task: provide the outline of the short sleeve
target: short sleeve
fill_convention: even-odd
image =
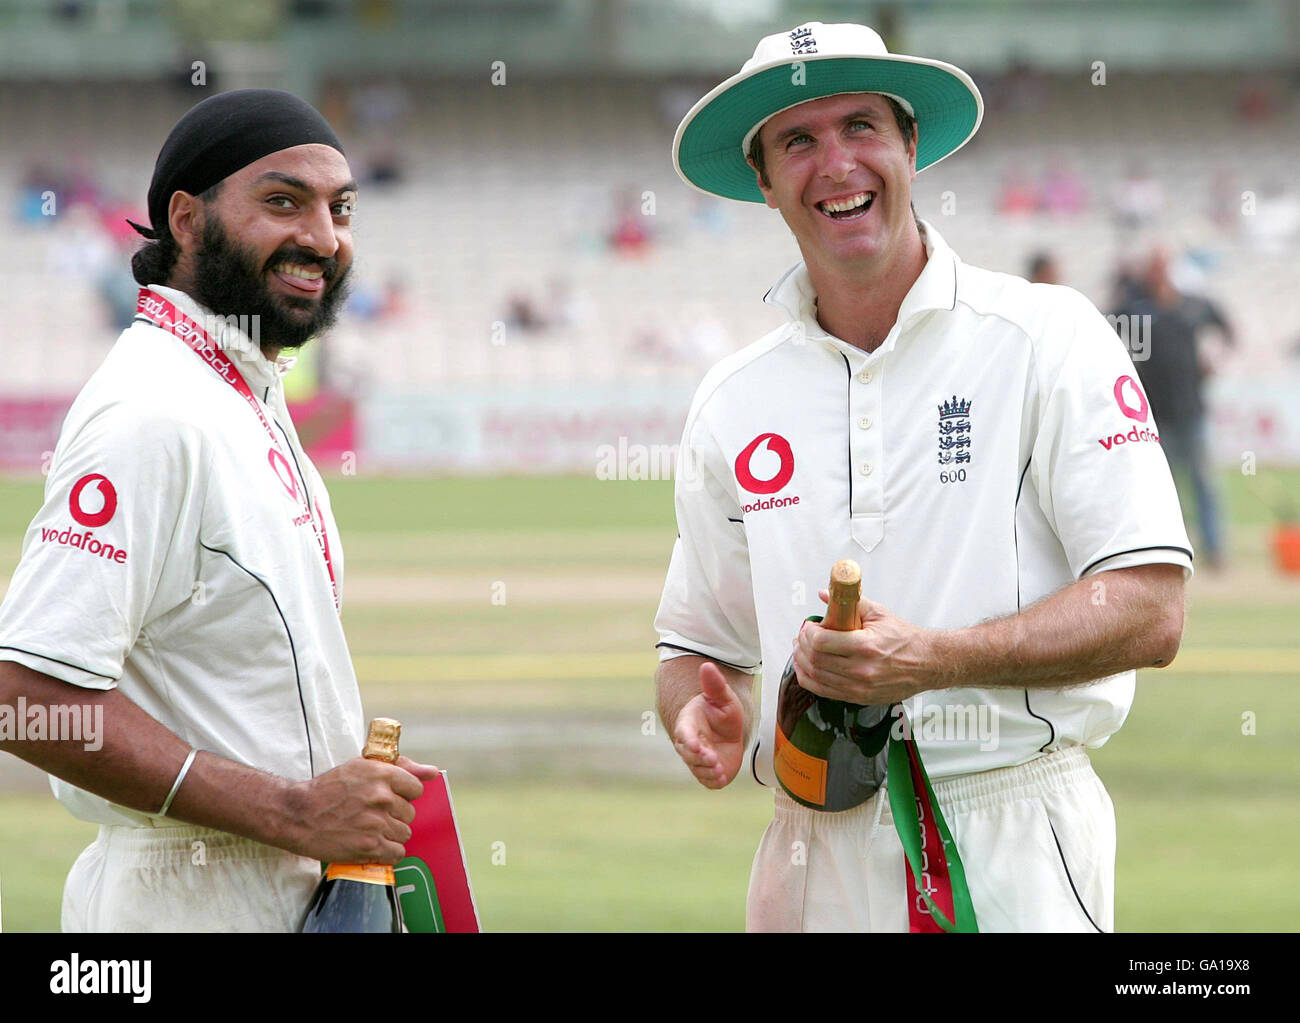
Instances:
[[[699,419],[689,422],[679,450],[675,483],[675,506],[679,532],[655,622],[662,660],[685,654],[698,654],[753,674],[761,669],[761,651],[753,596],[748,546],[740,507],[727,483],[726,461]]]
[[[1192,553],[1173,480],[1159,441],[1159,428],[1125,346],[1096,309],[1079,295],[1063,313],[1074,326],[1073,336],[1057,370],[1044,383],[1030,468],[1041,508],[1059,538],[1076,579],[1091,572],[1152,563],[1175,563],[1191,575]]]
[[[0,610],[0,659],[13,660],[69,683],[96,689],[111,689],[121,677],[125,661],[145,625],[191,598],[198,571],[198,540],[202,509],[201,441],[194,427],[118,404],[99,410],[59,440],[46,484],[44,503],[25,535],[21,557]]]

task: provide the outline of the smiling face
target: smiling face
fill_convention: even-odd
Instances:
[[[759,175],[759,184],[768,206],[779,210],[794,235],[810,268],[867,271],[889,265],[891,258],[905,251],[905,244],[915,230],[910,187],[915,175],[915,139],[904,139],[884,95],[857,92],[809,101],[777,114],[762,126],[757,140],[763,151],[767,182]]]
[[[182,192],[172,196],[172,226],[182,250],[176,284],[218,315],[257,315],[263,346],[296,348],[333,324],[345,295],[353,256],[350,224],[358,189],[343,155],[329,146],[313,144],[294,147],[264,157],[226,178],[213,201],[197,204]]]

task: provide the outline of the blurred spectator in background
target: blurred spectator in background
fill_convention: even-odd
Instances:
[[[1062,283],[1062,276],[1055,256],[1045,251],[1039,251],[1030,258],[1027,269],[1027,278],[1033,283],[1040,283],[1056,285]]]
[[[1199,344],[1199,336],[1206,327],[1216,328],[1229,348],[1235,345],[1234,333],[1218,307],[1207,298],[1184,294],[1174,285],[1168,249],[1157,245],[1147,258],[1141,277],[1128,281],[1129,297],[1118,310],[1117,330],[1127,339],[1158,429],[1162,446],[1180,491],[1183,508],[1188,507],[1186,488],[1190,482],[1205,558],[1213,572],[1223,568],[1224,554],[1218,504],[1209,469],[1203,382],[1211,371]]]
[[[354,123],[363,140],[363,157],[365,168],[365,183],[375,185],[388,185],[400,183],[405,175],[405,160],[399,142],[409,131],[407,122],[412,105],[405,89],[395,81],[383,81],[357,87],[350,96]]]
[[[1038,207],[1038,195],[1031,181],[1020,167],[1016,166],[1006,170],[1003,175],[1002,182],[998,195],[997,204],[998,212],[1006,216],[1025,216],[1035,213]]]
[[[67,206],[55,220],[57,233],[49,252],[49,272],[56,277],[69,281],[80,280],[99,280],[113,258],[114,250],[112,242],[102,229],[96,211],[89,206],[78,203]]]
[[[1215,225],[1229,235],[1235,235],[1239,231],[1242,214],[1242,195],[1232,170],[1224,164],[1218,164],[1214,170],[1208,195],[1208,216]]]
[[[570,279],[559,275],[548,278],[545,296],[540,299],[524,288],[514,288],[507,300],[505,323],[526,333],[556,332],[585,326],[590,322],[592,314],[590,300],[576,288]]]
[[[641,257],[648,253],[652,241],[647,216],[642,212],[640,195],[634,190],[625,188],[615,201],[615,211],[614,224],[608,235],[609,246],[620,256]]]
[[[1271,119],[1277,111],[1278,103],[1271,82],[1265,77],[1247,81],[1241,88],[1237,97],[1237,107],[1242,120],[1248,124],[1261,124]]]
[[[1021,54],[1012,54],[1006,71],[1000,76],[986,78],[978,77],[977,83],[984,96],[988,109],[1006,113],[1039,113],[1050,101],[1050,87],[1047,75],[1037,70],[1032,57]]]
[[[508,297],[507,304],[506,324],[525,333],[536,333],[544,331],[548,325],[548,320],[539,303],[527,292],[518,289]]]
[[[137,234],[134,239],[115,239],[116,254],[95,283],[99,297],[109,313],[110,321],[114,330],[119,332],[131,325],[137,310],[137,299],[140,288],[131,271],[131,257],[139,245],[140,239]]]
[[[1129,166],[1127,173],[1118,186],[1113,198],[1114,216],[1119,225],[1129,229],[1138,229],[1158,221],[1164,210],[1165,196],[1163,185],[1143,164],[1136,162]]]
[[[1087,208],[1087,193],[1082,180],[1069,165],[1064,157],[1055,156],[1045,173],[1040,186],[1039,206],[1041,210],[1055,217],[1074,217]]]
[[[1111,284],[1110,307],[1118,312],[1128,309],[1133,303],[1146,300],[1148,291],[1145,281],[1145,266],[1132,254],[1122,254],[1115,269]]]
[[[360,278],[355,282],[347,299],[346,309],[349,316],[371,324],[386,325],[401,321],[410,315],[410,293],[406,282],[401,276],[393,275],[387,278],[382,286],[367,278]]]
[[[691,218],[693,225],[711,234],[724,235],[731,229],[730,211],[725,202],[701,193],[691,193]]]
[[[31,224],[53,224],[59,216],[75,207],[82,206],[98,209],[100,204],[99,189],[86,169],[80,165],[82,157],[71,157],[56,170],[47,163],[31,163],[24,171],[19,186],[15,214],[20,221]]]

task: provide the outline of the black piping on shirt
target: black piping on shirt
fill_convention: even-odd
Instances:
[[[1032,461],[1032,455],[1021,474],[1018,486],[1015,504],[1013,508],[1013,540],[1015,549],[1016,569],[1017,606],[1017,615],[1022,611],[1019,577],[1018,534],[1018,506],[1023,490],[1023,485]],[[1049,740],[1039,748],[1039,753],[1044,752],[1055,742],[1055,731],[1053,723],[1047,718],[1034,712],[1030,704],[1030,695],[1029,690],[1026,686],[1024,693],[1026,710],[1029,715],[1045,723],[1049,729]]]
[[[112,676],[92,671],[79,665],[23,648],[5,645],[0,647],[0,649],[16,651],[79,670],[98,677],[116,681],[118,680]]]
[[[237,561],[232,555],[225,551],[210,547],[200,541],[200,546],[209,551],[227,557],[239,568],[259,583],[266,591],[271,598],[284,627],[289,643],[294,665],[295,679],[307,740],[309,759],[309,775],[315,778],[314,759],[309,724],[301,684],[301,676],[294,641],[286,619],[274,594],[269,585],[257,575]]]
[[[758,667],[748,668],[731,663],[706,653],[672,643],[660,642],[655,645],[656,649],[660,647],[665,647],[672,649],[681,650],[686,653],[702,657],[708,660],[719,663],[740,671],[749,672],[754,670]]]
[[[1018,506],[1023,488],[1023,484],[1032,460],[1031,456],[1020,476],[1015,502],[1013,506],[1013,540],[1015,552],[1017,600],[1017,614],[1022,611],[1019,578],[1018,531]]]
[[[846,459],[848,483],[848,514],[851,521],[853,514],[853,498],[852,485],[853,475],[852,452],[851,446],[852,442],[851,430],[846,430]],[[846,397],[846,421],[851,414],[852,404],[852,369],[846,354],[840,351],[840,353],[846,367],[847,376]]]
[[[1190,561],[1193,557],[1192,551],[1177,546],[1167,545],[1155,545],[1144,547],[1136,548],[1109,554],[1095,560],[1083,569],[1080,575],[1080,579],[1084,576],[1093,568],[1102,562],[1126,554],[1152,550],[1171,550],[1180,552],[1187,555]]]

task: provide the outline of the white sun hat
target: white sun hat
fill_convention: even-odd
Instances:
[[[698,101],[679,125],[673,143],[674,164],[680,176],[695,189],[723,197],[752,202],[765,201],[747,159],[749,144],[762,125],[777,113],[811,100],[855,92],[879,93],[897,100],[918,122],[917,171],[930,166],[961,148],[977,131],[983,115],[983,98],[968,74],[942,61],[888,52],[878,33],[863,25],[808,22],[788,32],[764,37],[742,69]]]

